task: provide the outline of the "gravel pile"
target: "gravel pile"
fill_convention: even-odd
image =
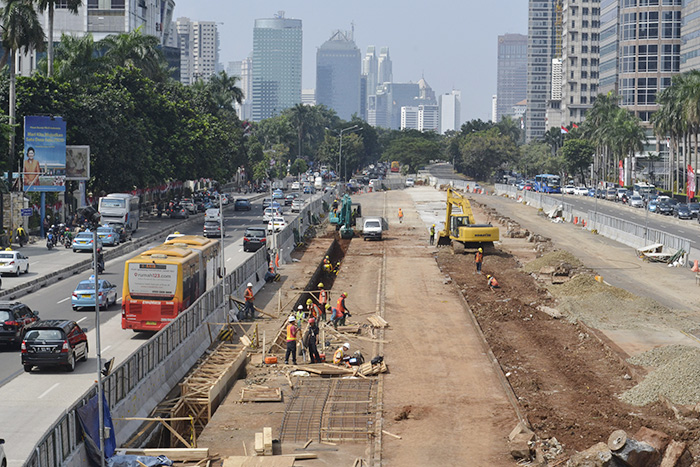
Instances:
[[[582,263],[574,256],[566,251],[557,250],[548,253],[528,263],[524,266],[524,270],[529,273],[538,273],[541,268],[548,266],[556,267],[564,263],[570,264],[574,268],[582,267]]]
[[[641,406],[657,401],[659,394],[667,397],[672,403],[682,405],[692,405],[700,402],[700,349],[695,347],[675,345],[646,352],[633,358],[629,362],[657,367],[641,383],[621,395],[620,399],[632,405]]]

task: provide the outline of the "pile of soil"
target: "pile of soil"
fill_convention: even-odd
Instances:
[[[608,315],[615,305],[608,300],[635,301],[630,295],[596,281],[591,274],[580,273],[567,283],[552,287],[551,294],[542,282],[536,281],[537,273],[543,266],[555,266],[564,261],[577,268],[581,264],[565,252],[555,252],[554,256],[539,258],[532,265],[519,268],[517,259],[509,253],[499,249],[485,256],[482,275],[475,273],[473,254],[454,255],[447,249],[441,249],[436,257],[441,270],[450,276],[464,295],[479,323],[528,420],[541,440],[556,437],[564,446],[564,455],[568,456],[607,439],[614,429],[623,429],[632,434],[643,426],[664,432],[678,440],[693,441],[700,425],[697,419],[678,421],[670,408],[658,402],[641,407],[627,404],[618,397],[639,383],[633,375],[639,374],[592,329],[578,319],[556,319],[538,310],[539,306],[561,308],[555,297],[591,297],[592,291],[602,295],[594,300],[602,306],[608,299],[606,308]],[[487,285],[486,274],[496,275],[501,288],[492,292]],[[566,307],[573,309],[578,305],[571,301]]]

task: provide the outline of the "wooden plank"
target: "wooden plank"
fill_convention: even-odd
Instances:
[[[348,375],[354,373],[351,369],[338,366],[330,364],[315,364],[311,365],[305,365],[297,366],[297,370],[301,370],[316,374],[323,375]]]
[[[275,456],[263,457],[255,457],[231,456],[224,459],[223,463],[223,467],[293,467],[296,460],[292,457]]]
[[[118,449],[119,452],[126,455],[132,455],[154,457],[161,455],[165,456],[171,460],[176,461],[198,461],[207,459],[209,456],[209,448],[148,448],[146,449]]]
[[[272,427],[263,427],[263,439],[264,451],[265,455],[271,456],[273,454],[272,447]]]
[[[280,388],[243,388],[241,392],[241,397],[240,402],[280,402],[282,399],[282,393]]]
[[[338,326],[338,331],[342,333],[349,333],[356,334],[360,332],[360,326],[353,326],[347,325],[349,326]]]
[[[305,452],[305,453],[283,454],[277,457],[292,457],[296,460],[316,459],[318,458],[318,454],[313,452]]]

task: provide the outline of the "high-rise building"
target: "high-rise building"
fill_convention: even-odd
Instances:
[[[255,20],[255,24],[253,36],[253,50],[252,121],[259,121],[279,114],[284,110],[301,102],[302,65],[302,21],[297,19],[288,19],[284,17],[284,12],[280,12],[273,18]]]
[[[69,11],[65,1],[55,1],[54,16],[53,43],[59,43],[63,34],[80,37],[90,33],[96,42],[110,35],[132,32],[140,27],[142,34],[158,38],[170,67],[179,67],[177,61],[176,44],[169,35],[174,31],[172,27],[172,17],[175,6],[175,0],[151,0],[129,1],[92,0],[82,2],[76,15]],[[30,51],[30,54],[18,54],[19,65],[17,69],[18,74],[29,75],[35,70],[37,61],[45,56],[47,52]],[[38,17],[46,34],[48,34],[48,10],[38,12]]]
[[[600,20],[600,0],[591,0],[585,4],[574,0],[563,0],[562,82],[559,87],[559,97],[561,101],[561,116],[563,124],[576,123],[580,122],[584,119],[586,111],[591,108],[598,92],[600,51],[599,46]]]
[[[497,121],[497,111],[498,101],[497,94],[493,94],[495,95],[492,95],[491,110],[491,114],[490,121],[494,123]]]
[[[389,55],[389,47],[382,47],[378,58],[377,67],[378,85],[385,83],[389,83],[393,82],[393,78],[392,63],[391,59]]]
[[[344,120],[350,120],[354,114],[360,114],[360,105],[361,91],[360,87],[361,65],[361,53],[355,44],[351,32],[336,31],[317,51],[316,76],[316,102],[336,111],[337,115]]]
[[[682,15],[683,20],[681,28],[680,72],[685,72],[691,70],[700,69],[700,0],[687,0],[683,2]]]
[[[526,120],[526,142],[542,138],[546,131],[546,116],[547,104],[551,94],[551,60],[557,56],[557,49],[561,47],[561,39],[557,33],[560,27],[561,9],[561,0],[529,0],[528,29],[527,99]]]
[[[210,21],[192,21],[188,18],[182,17],[177,19],[176,27],[177,33],[177,40],[180,51],[180,81],[184,84],[188,85],[200,80],[206,81],[217,72],[219,59],[219,39],[216,22]]]
[[[500,121],[503,116],[509,113],[514,104],[526,98],[527,90],[527,49],[528,39],[526,35],[517,34],[498,35],[497,93],[497,107],[494,122]]]
[[[362,62],[362,74],[366,76],[368,95],[373,95],[378,83],[378,62],[376,54],[375,46],[368,46],[367,50]]]
[[[439,106],[434,104],[422,104],[418,106],[418,130],[422,132],[430,131],[437,132],[439,131],[440,121],[440,115]]]
[[[401,130],[410,129],[419,130],[419,108],[416,106],[402,106],[401,109],[401,121],[400,128]]]
[[[302,89],[302,104],[310,106],[313,106],[317,104],[316,90],[314,89]]]
[[[599,93],[606,94],[610,92],[617,95],[618,75],[618,68],[617,57],[618,59],[619,29],[618,19],[619,13],[619,0],[601,0],[600,4],[601,12],[600,20],[599,53]]]
[[[440,120],[439,131],[442,135],[447,131],[459,131],[461,127],[461,91],[457,90],[453,90],[449,93],[446,93],[439,96],[439,106]]]
[[[656,96],[662,90],[671,85],[671,77],[680,71],[681,25],[681,0],[667,0],[663,2],[645,2],[644,6],[638,6],[636,1],[622,2],[619,8],[619,52],[618,63],[619,69],[618,88],[621,99],[620,105],[627,108],[643,121],[648,122],[651,115],[657,109]]]

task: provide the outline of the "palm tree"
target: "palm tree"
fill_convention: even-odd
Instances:
[[[14,126],[16,101],[15,78],[16,54],[21,50],[28,54],[30,50],[42,51],[44,47],[45,36],[31,0],[4,0],[5,5],[0,11],[0,20],[2,31],[1,38],[4,49],[10,53],[9,122],[9,126]],[[12,186],[12,176],[15,166],[16,157],[15,152],[15,130],[10,133],[9,154],[8,182],[10,187]],[[7,52],[1,61],[7,62]]]
[[[63,34],[60,42],[56,48],[54,64],[55,72],[55,76],[58,80],[66,82],[84,83],[90,80],[96,72],[100,71],[104,67],[104,62],[103,58],[99,56],[99,52],[94,41],[92,34],[89,33],[81,37]],[[46,66],[48,70],[47,61],[43,60],[37,65],[40,69]]]
[[[233,109],[233,103],[235,102],[241,104],[244,98],[241,88],[236,85],[240,81],[240,77],[236,76],[229,76],[224,70],[210,77],[208,85],[212,91],[213,96],[219,107],[223,109]]]
[[[41,12],[48,10],[48,32],[47,71],[47,76],[52,76],[53,72],[54,51],[53,44],[54,20],[54,14],[55,4],[60,0],[37,0],[37,4]],[[79,8],[82,4],[82,0],[61,0],[61,3],[64,4],[66,9],[72,13],[77,14]]]
[[[168,75],[167,65],[158,40],[155,36],[145,35],[141,32],[142,27],[140,26],[131,32],[117,35],[111,35],[100,41],[100,45],[107,49],[104,55],[106,61],[112,66],[133,67],[141,69],[145,76],[155,81],[164,81]]]

